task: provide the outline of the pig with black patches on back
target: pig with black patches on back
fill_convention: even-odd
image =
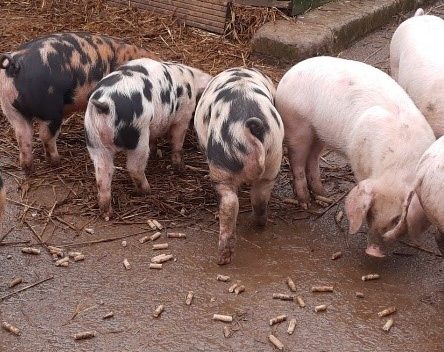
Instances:
[[[310,203],[309,187],[317,194],[326,194],[320,179],[319,156],[325,144],[348,158],[358,183],[347,196],[345,206],[350,225],[349,230],[351,234],[357,233],[365,221],[369,225],[367,254],[374,256],[383,256],[380,246],[384,239],[395,239],[407,232],[412,235],[423,232],[428,226],[424,212],[414,191],[415,172],[416,166],[423,153],[435,140],[433,132],[424,117],[404,90],[387,74],[369,65],[355,61],[329,57],[316,57],[298,63],[284,75],[278,86],[276,96],[276,106],[282,117],[285,127],[285,135],[294,182],[294,193],[301,202]]]
[[[255,69],[234,68],[221,73],[212,80],[203,94],[196,109],[194,123],[200,145],[205,151],[209,166],[210,177],[216,184],[216,188],[220,197],[219,214],[220,229],[218,246],[219,250],[218,264],[226,264],[231,262],[234,251],[237,218],[239,206],[237,191],[242,184],[251,184],[250,194],[253,213],[257,224],[262,226],[266,224],[268,202],[281,164],[282,154],[282,145],[284,133],[282,121],[273,104],[275,88],[270,79]]]
[[[197,96],[201,94],[212,77],[206,73],[198,69],[175,63],[162,63],[148,59],[137,59],[129,62],[100,81],[89,100],[85,116],[85,130],[88,150],[94,164],[98,191],[98,200],[100,209],[106,220],[112,215],[111,198],[111,182],[114,169],[113,160],[115,153],[119,151],[127,151],[127,169],[138,191],[142,193],[150,193],[150,187],[145,175],[145,171],[150,151],[156,148],[156,140],[163,135],[168,134],[172,150],[172,163],[182,169],[182,148],[186,132],[196,105]]]
[[[0,56],[0,102],[3,112],[14,129],[20,152],[19,156],[20,164],[28,174],[32,168],[32,122],[35,118],[39,124],[39,135],[46,154],[54,164],[59,163],[60,158],[56,145],[56,139],[59,134],[63,118],[76,111],[83,110],[86,106],[89,95],[99,80],[122,64],[129,60],[144,57],[156,59],[157,55],[148,51],[104,35],[95,35],[84,32],[75,32],[71,33],[58,33],[35,39],[20,46],[14,51]]]

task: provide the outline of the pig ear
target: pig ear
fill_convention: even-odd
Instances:
[[[109,112],[109,107],[107,103],[103,102],[101,102],[95,99],[91,99],[90,102],[95,106],[99,113],[104,114],[108,114]]]
[[[407,219],[408,209],[411,203],[413,196],[416,193],[412,190],[408,192],[406,197],[402,205],[402,212],[399,220],[397,225],[391,230],[387,232],[382,236],[384,240],[388,241],[390,240],[394,240],[401,236],[403,233],[407,232],[408,228]]]
[[[359,230],[366,217],[369,210],[372,206],[375,192],[373,182],[369,180],[365,180],[358,183],[349,193],[346,199],[345,204],[345,209],[347,216],[349,220],[349,234],[355,234]]]

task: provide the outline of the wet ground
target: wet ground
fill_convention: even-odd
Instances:
[[[282,202],[282,198],[292,196],[288,177],[288,166],[284,164],[283,173],[274,192],[270,221],[265,229],[259,230],[252,226],[248,210],[248,193],[242,193],[241,212],[238,222],[238,237],[233,264],[220,267],[216,264],[217,235],[218,225],[214,217],[217,208],[211,204],[197,216],[156,217],[166,228],[156,243],[169,242],[169,249],[162,251],[152,251],[152,242],[139,243],[138,238],[155,233],[146,226],[147,216],[128,218],[129,224],[107,223],[99,219],[64,212],[62,217],[67,226],[53,226],[52,220],[48,220],[48,231],[42,231],[44,242],[84,253],[86,260],[63,267],[55,267],[51,257],[36,241],[36,237],[21,219],[25,219],[39,235],[46,223],[41,208],[50,209],[55,200],[65,200],[71,186],[62,184],[34,186],[22,201],[23,188],[17,190],[16,179],[24,176],[19,172],[5,174],[9,198],[32,207],[9,203],[0,236],[13,229],[0,244],[0,320],[10,322],[22,331],[18,337],[0,329],[0,351],[272,351],[268,336],[271,332],[280,339],[288,351],[444,351],[444,263],[432,239],[433,230],[426,234],[420,246],[429,252],[398,243],[389,248],[387,257],[380,260],[364,255],[365,235],[346,236],[346,219],[338,226],[333,218],[342,208],[342,201],[334,205],[325,214],[322,207],[314,208],[318,215],[308,214],[295,205]],[[383,69],[387,68],[389,40],[394,29],[395,24],[367,36],[339,56],[365,61]],[[333,199],[338,200],[350,187],[350,176],[342,160],[330,152],[323,164],[323,172]],[[305,301],[306,307],[301,309],[296,303],[271,299],[273,293],[291,293],[284,282],[289,275],[295,281],[297,292]],[[165,263],[162,270],[149,270],[148,263],[157,252],[173,254],[176,260]],[[395,323],[389,334],[381,330],[387,318],[379,318],[377,313],[390,306],[397,306],[397,312],[392,316]],[[234,322],[229,325],[233,334],[225,339],[223,332],[224,323],[212,321],[213,313],[234,315]],[[86,330],[96,331],[96,338],[76,342],[72,335]],[[20,248],[32,244],[43,250],[41,255],[22,255]],[[311,293],[313,285],[334,285],[334,293]],[[1,298],[25,286],[52,277],[48,281],[5,299]],[[228,287],[238,280],[246,287],[239,296],[228,292]],[[282,314],[289,316],[286,322],[269,327],[269,319]],[[165,232],[185,232],[187,239],[166,239]],[[361,276],[370,273],[380,273],[380,280],[362,282]],[[295,332],[291,336],[286,333],[288,321],[293,318],[297,321]],[[152,318],[153,311],[160,303],[166,306],[160,318]],[[22,277],[25,282],[11,289],[7,285],[15,277]],[[229,275],[232,280],[227,283],[216,281],[217,274]],[[195,292],[191,306],[184,305],[188,291]],[[314,313],[314,307],[321,304],[328,304],[326,312]],[[333,262],[330,255],[340,250],[344,255]],[[122,264],[125,257],[132,266],[127,271]],[[72,228],[94,228],[94,234]],[[115,316],[106,320],[101,318],[111,310]],[[2,163],[12,163],[14,159],[3,157]],[[33,224],[32,218],[43,218],[42,222]],[[364,298],[355,297],[357,291],[364,293]],[[86,188],[85,192],[95,193],[95,188]],[[122,240],[127,240],[127,247],[122,247]],[[108,242],[89,243],[100,239]]]

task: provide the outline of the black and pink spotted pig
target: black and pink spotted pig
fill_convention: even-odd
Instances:
[[[129,62],[101,80],[90,97],[85,116],[85,128],[88,150],[94,163],[98,192],[99,207],[106,220],[112,215],[111,198],[111,182],[114,168],[113,159],[116,152],[127,151],[127,169],[138,191],[142,193],[150,193],[150,187],[145,175],[145,171],[150,151],[156,148],[156,140],[167,133],[172,149],[172,161],[175,166],[182,167],[182,148],[186,132],[194,112],[197,98],[203,91],[212,77],[200,70],[179,64],[160,62],[148,59],[137,59]]]
[[[130,60],[142,57],[157,58],[154,53],[122,42],[118,40],[107,36],[79,32],[77,33],[58,33],[35,39],[22,45],[12,52],[0,55],[0,102],[4,114],[14,128],[20,151],[20,164],[28,173],[32,167],[32,122],[35,118],[39,124],[39,135],[46,153],[53,163],[58,163],[60,159],[56,145],[56,139],[59,133],[63,117],[70,113],[84,109],[88,100],[89,95],[96,85],[104,76],[113,71],[122,64]]]

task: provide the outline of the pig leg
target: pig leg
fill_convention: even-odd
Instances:
[[[435,239],[438,247],[441,253],[444,255],[444,232],[441,232],[439,229],[438,231],[435,235]]]
[[[236,237],[236,224],[239,207],[237,192],[236,188],[232,186],[222,184],[218,184],[216,187],[220,197],[219,216],[220,227],[219,242],[218,246],[219,250],[219,255],[218,264],[222,265],[230,263],[234,252],[234,248]]]
[[[250,192],[251,202],[253,210],[253,215],[258,226],[265,226],[267,221],[267,216],[268,204],[271,194],[272,190],[275,180],[266,180],[264,179],[252,184]]]
[[[150,153],[149,154],[149,158],[153,159],[157,159],[157,140],[153,139],[150,139],[149,144]]]
[[[50,158],[52,164],[57,166],[60,162],[60,156],[59,156],[56,144],[56,140],[60,132],[60,124],[56,124],[52,121],[39,121],[39,136],[42,142],[46,156]],[[55,130],[55,133],[51,132]]]
[[[324,146],[322,142],[317,138],[315,138],[312,145],[308,159],[307,163],[306,172],[308,176],[308,183],[312,191],[316,194],[325,196],[326,192],[322,184],[321,179],[319,163],[319,158]]]
[[[294,179],[294,193],[299,200],[304,203],[303,206],[306,207],[310,202],[310,194],[308,188],[306,174],[305,170],[313,139],[313,132],[311,127],[305,122],[298,119],[293,119],[286,131],[286,138],[288,149],[288,154]],[[291,135],[289,135],[289,131],[291,131]]]
[[[381,238],[378,236],[369,232],[367,236],[367,247],[365,251],[368,255],[375,257],[381,257],[379,258],[385,257],[385,255],[381,249]]]
[[[145,171],[146,166],[148,161],[150,151],[146,144],[143,140],[139,140],[139,143],[136,149],[127,151],[127,169],[134,184],[138,193],[147,194],[151,192],[150,186],[146,178]]]
[[[112,152],[108,150],[89,149],[91,157],[93,161],[95,169],[96,181],[98,189],[98,201],[100,210],[105,219],[109,219],[112,215],[111,198],[111,183],[114,170],[113,158],[114,156]]]
[[[169,133],[170,139],[170,143],[172,150],[172,162],[176,169],[180,171],[184,170],[184,164],[182,159],[183,151],[183,146],[188,124],[187,120],[186,122],[181,122],[174,124],[170,127]]]

